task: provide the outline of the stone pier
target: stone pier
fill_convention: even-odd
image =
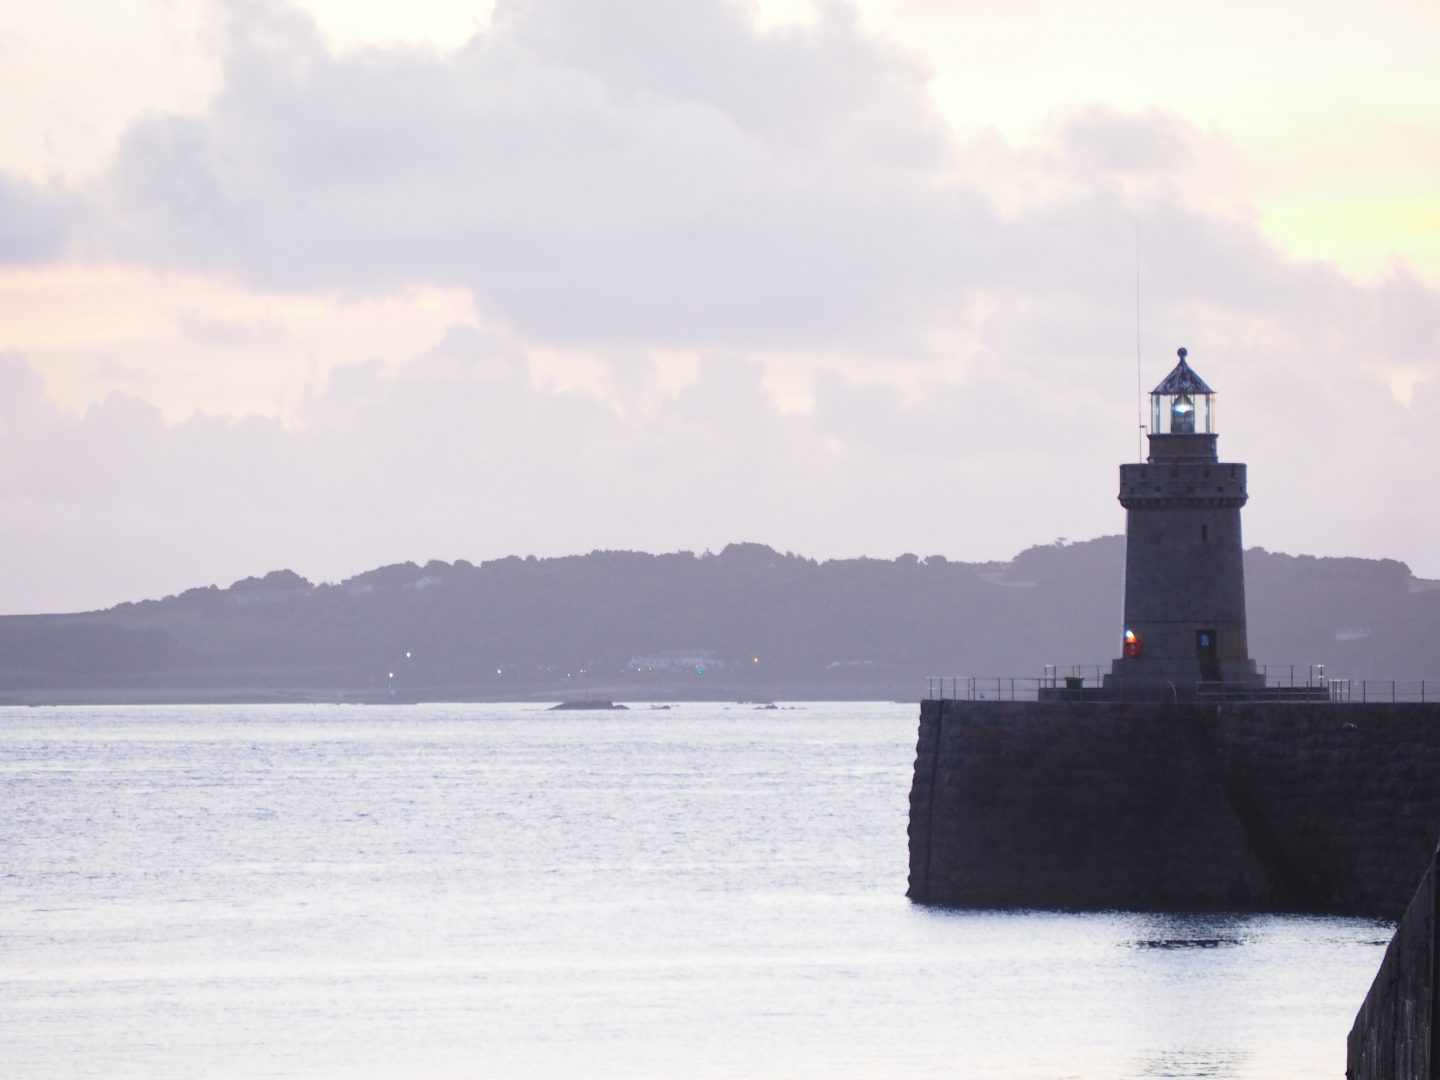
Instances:
[[[918,902],[965,907],[1324,912],[1399,918],[1420,882],[1440,834],[1440,705],[1276,702],[1129,704],[936,700],[923,702],[910,804],[910,897]]]

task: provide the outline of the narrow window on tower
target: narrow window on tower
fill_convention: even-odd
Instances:
[[[1208,524],[1202,524],[1201,529],[1201,533],[1202,543],[1208,543]]]

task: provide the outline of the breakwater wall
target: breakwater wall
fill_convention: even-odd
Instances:
[[[1388,1080],[1435,1077],[1440,1063],[1436,1053],[1436,1038],[1440,1033],[1436,1015],[1437,948],[1436,931],[1437,909],[1436,866],[1440,859],[1432,855],[1429,866],[1387,949],[1384,960],[1352,1027],[1347,1043],[1347,1080]]]
[[[1264,702],[1179,705],[931,700],[923,702],[910,803],[910,898],[949,907],[1301,911],[1400,918],[1426,871],[1440,831],[1440,704],[1332,704]]]

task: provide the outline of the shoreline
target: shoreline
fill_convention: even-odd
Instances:
[[[348,690],[290,690],[260,691],[248,688],[123,690],[111,688],[93,690],[72,688],[0,691],[0,708],[257,705],[332,705],[554,704],[592,700],[643,704],[717,702],[762,705],[783,702],[878,702],[918,706],[924,694],[924,683],[917,683],[909,694],[907,685],[825,687],[790,684],[775,686],[745,686],[588,688],[581,692],[552,687],[501,694],[441,688],[405,694]]]

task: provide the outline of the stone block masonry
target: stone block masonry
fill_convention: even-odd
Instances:
[[[1440,1074],[1440,1059],[1436,1055],[1437,1019],[1436,981],[1437,975],[1437,921],[1436,856],[1432,856],[1429,866],[1389,945],[1379,971],[1353,1025],[1347,1044],[1347,1080],[1431,1080]]]
[[[1440,836],[1440,704],[1333,704],[1266,702],[1161,705],[1066,702],[925,701],[922,708],[910,801],[910,898],[948,907],[1294,911],[1399,918],[1418,885]]]

